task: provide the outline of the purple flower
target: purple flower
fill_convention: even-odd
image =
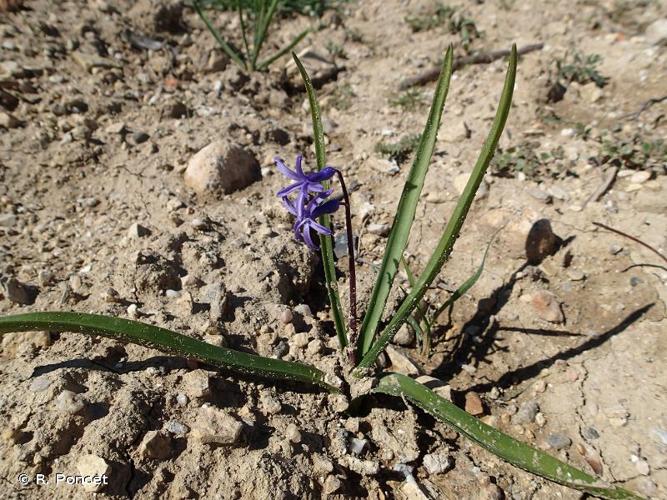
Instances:
[[[298,155],[296,161],[296,171],[290,170],[280,158],[274,159],[278,168],[284,175],[296,182],[276,193],[282,200],[284,205],[289,212],[297,218],[294,224],[294,231],[296,240],[305,243],[310,249],[314,250],[318,248],[312,238],[311,230],[321,234],[330,236],[333,234],[331,230],[317,222],[316,219],[323,215],[335,212],[340,207],[340,200],[336,199],[326,200],[332,193],[333,189],[325,190],[321,182],[328,180],[336,173],[335,169],[328,166],[317,172],[304,173],[301,167],[302,156]],[[292,199],[290,195],[296,191],[296,197]]]
[[[282,159],[278,157],[274,158],[277,167],[283,175],[296,182],[280,190],[276,195],[282,198],[299,189],[304,193],[320,193],[326,190],[321,183],[332,178],[335,175],[336,171],[333,167],[327,166],[318,171],[308,173],[304,173],[302,169],[302,155],[297,155],[296,162],[296,167],[295,171],[288,168]]]

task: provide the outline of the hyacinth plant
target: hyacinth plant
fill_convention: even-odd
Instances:
[[[512,49],[504,85],[495,119],[465,188],[422,274],[410,278],[411,286],[397,310],[393,311],[386,325],[380,325],[384,309],[407,244],[417,205],[434,148],[452,72],[453,55],[451,46],[446,53],[430,111],[412,166],[407,176],[370,301],[358,332],[357,323],[354,256],[350,203],[342,173],[336,168],[326,165],[323,130],[317,98],[308,74],[296,55],[292,54],[305,84],[311,110],[317,170],[305,173],[299,156],[293,171],[281,158],[276,159],[277,169],[288,178],[289,184],[277,193],[286,209],[295,219],[293,229],[296,240],[321,253],[331,313],[345,363],[350,367],[346,383],[307,364],[263,357],[209,344],[169,330],[133,320],[73,312],[38,312],[0,317],[0,334],[22,331],[76,332],[130,342],[194,359],[244,375],[258,376],[276,381],[304,383],[331,393],[350,393],[350,387],[368,387],[356,397],[377,393],[399,397],[414,404],[443,422],[463,436],[517,467],[563,485],[600,497],[612,499],[642,498],[632,492],[604,481],[517,440],[474,417],[413,379],[399,373],[381,372],[376,367],[376,360],[403,323],[410,320],[422,302],[426,291],[449,257],[477,190],[493,155],[510,110],[517,64],[516,46]],[[345,223],[348,239],[348,272],[350,312],[346,324],[338,290],[333,250],[333,217],[342,205],[345,209]],[[476,273],[463,283],[446,304],[450,305],[475,283],[482,271],[483,261]],[[331,185],[336,180],[342,193],[335,197]],[[355,384],[359,378],[371,383]]]
[[[231,60],[247,72],[260,71],[266,70],[273,62],[287,54],[308,34],[309,30],[303,30],[284,47],[264,60],[259,59],[261,51],[268,34],[268,29],[277,11],[279,0],[252,0],[244,2],[240,0],[232,1],[217,0],[206,2],[199,0],[192,0],[193,7],[221,48]],[[213,24],[205,12],[205,7],[216,7],[216,3],[218,8],[224,10],[233,8],[237,10],[243,43],[243,49],[236,49],[223,37],[218,29]],[[252,36],[248,25],[249,19],[253,23]]]

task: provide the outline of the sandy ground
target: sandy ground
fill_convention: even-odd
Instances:
[[[317,257],[292,239],[290,220],[274,194],[285,182],[271,162],[277,153],[291,163],[299,151],[314,164],[308,108],[293,67],[283,58],[266,73],[246,76],[222,55],[194,12],[157,1],[60,2],[28,1],[19,11],[0,13],[0,314],[66,309],[133,317],[215,343],[270,356],[304,360],[332,373],[341,367]],[[499,228],[480,280],[436,326],[431,352],[424,355],[412,335],[404,334],[391,369],[418,371],[446,382],[454,402],[473,410],[486,422],[586,470],[652,498],[667,498],[666,268],[658,256],[635,242],[594,225],[597,221],[635,236],[665,254],[667,250],[666,151],[666,111],[665,4],[657,1],[490,2],[452,2],[480,33],[466,48],[473,53],[544,43],[520,59],[514,102],[498,154],[450,260],[428,299],[439,304],[477,268],[487,243]],[[519,471],[461,438],[434,419],[393,399],[377,398],[350,415],[340,399],[300,388],[240,378],[151,350],[106,339],[43,332],[5,335],[0,353],[0,477],[5,498],[70,498],[88,495],[82,487],[56,484],[55,474],[108,474],[110,483],[97,489],[101,497],[172,498],[311,498],[328,497],[415,498],[416,493],[395,466],[409,464],[422,494],[432,498],[580,498],[580,494]],[[359,241],[359,294],[363,311],[412,156],[394,162],[375,150],[378,143],[392,144],[423,129],[433,82],[405,95],[399,83],[437,64],[449,43],[465,57],[461,35],[445,24],[414,33],[406,19],[434,11],[432,1],[371,0],[344,4],[320,17],[281,17],[267,44],[273,49],[307,26],[314,31],[298,46],[310,71],[318,75],[330,164],[342,169],[352,190],[353,222]],[[495,111],[507,63],[502,60],[462,67],[454,75],[437,144],[406,256],[417,273],[423,269],[475,160]],[[570,61],[574,53],[603,57],[594,68],[608,83],[566,81],[561,100],[549,99],[559,60]],[[196,153],[213,142],[243,166],[220,179],[187,180]],[[550,220],[551,255],[527,262],[526,241],[535,221]],[[210,442],[203,438],[212,422],[235,431]],[[222,14],[213,18],[230,33],[239,33],[236,17]],[[339,287],[346,291],[344,259]],[[40,473],[49,484],[35,484]],[[31,479],[19,485],[21,472]]]

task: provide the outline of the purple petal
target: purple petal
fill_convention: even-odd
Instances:
[[[302,155],[298,154],[296,158],[296,169],[297,175],[299,175],[302,179],[305,177],[304,173],[302,169]]]
[[[310,229],[309,225],[305,225],[303,233],[304,240],[307,246],[312,250],[317,250],[318,246],[314,243],[311,236]]]
[[[295,207],[294,205],[289,198],[285,196],[285,197],[282,198],[283,204],[290,214],[297,216],[297,212]]]
[[[330,166],[326,166],[319,171],[311,172],[306,175],[309,181],[314,182],[319,182],[331,179],[336,173],[336,169]]]
[[[277,192],[276,195],[277,196],[282,198],[288,195],[294,191],[302,187],[303,183],[302,182],[298,182],[286,187]]]
[[[310,226],[316,231],[321,234],[327,235],[329,236],[333,235],[333,232],[328,228],[314,221],[311,221]]]
[[[333,200],[329,200],[316,207],[315,209],[311,211],[312,218],[317,218],[324,214],[330,214],[336,212],[340,206],[340,200],[335,199]]]
[[[324,192],[325,190],[324,186],[321,184],[307,181],[303,183],[305,187],[308,191],[316,193]]]
[[[297,217],[300,219],[304,217],[304,210],[309,213],[308,207],[306,204],[306,198],[307,192],[302,189],[299,193],[297,197],[297,205],[296,203]]]
[[[279,171],[284,175],[293,180],[298,181],[304,180],[302,175],[301,177],[296,173],[288,168],[282,159],[278,157],[274,157],[274,161]]]

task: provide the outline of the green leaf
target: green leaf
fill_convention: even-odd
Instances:
[[[449,87],[452,72],[453,52],[451,45],[444,58],[442,71],[438,82],[429,115],[413,164],[406,180],[398,206],[381,265],[361,328],[357,349],[359,356],[363,356],[371,346],[378,324],[381,319],[403,252],[406,246],[424,181],[434,149],[441,117]]]
[[[265,3],[262,4],[262,14],[259,18],[259,20],[255,34],[255,40],[251,62],[251,67],[255,70],[258,56],[267,34],[268,27],[275,13],[278,4],[278,0],[272,0],[267,12],[264,12],[265,8]]]
[[[199,16],[206,25],[208,29],[214,37],[224,52],[237,64],[243,69],[247,69],[244,61],[243,60],[222,37],[216,28],[212,24],[202,9],[198,1],[193,1],[193,6]]]
[[[484,423],[435,393],[423,385],[404,375],[393,373],[382,377],[373,392],[382,393],[407,399],[446,424],[456,431],[502,459],[522,469],[568,487],[607,499],[639,499],[643,498],[630,491],[607,483],[520,441]]]
[[[294,38],[294,40],[282,49],[275,54],[264,61],[258,64],[257,69],[262,70],[267,69],[271,64],[293,49],[310,31],[308,28]]]
[[[360,377],[365,370],[372,366],[376,358],[393,337],[407,317],[420,303],[427,289],[440,271],[444,263],[448,258],[461,229],[478,188],[492,158],[507,119],[511,105],[516,72],[517,58],[516,46],[513,45],[500,103],[490,132],[484,144],[472,173],[436,247],[423,272],[408,296],[404,299],[395,315],[391,319],[378,339],[363,357],[354,373]]]
[[[461,285],[455,290],[452,294],[435,312],[431,318],[430,323],[435,322],[440,314],[452,305],[472,287],[478,280],[482,274],[487,256],[492,243],[496,235],[501,230],[498,230],[492,237],[487,246],[480,264],[476,271]]]
[[[166,352],[199,360],[206,363],[240,373],[274,379],[305,383],[319,386],[331,392],[340,392],[325,381],[325,373],[311,366],[296,362],[287,362],[282,360],[263,357],[209,344],[187,336],[159,327],[136,321],[100,315],[69,312],[37,312],[0,317],[0,335],[11,332],[38,331],[72,332],[103,336],[125,342],[129,342]]]
[[[325,274],[326,286],[335,327],[341,348],[345,347],[348,343],[346,329],[338,289],[334,259],[333,240],[330,236],[319,234],[321,255]],[[314,88],[307,72],[296,54],[291,52],[304,82],[309,101],[313,127],[313,136],[318,170],[322,169],[325,165],[326,160],[325,156],[324,135],[319,106]],[[330,216],[326,214],[319,218],[319,223],[328,228],[332,228]],[[325,181],[324,186],[328,188],[329,183]]]

